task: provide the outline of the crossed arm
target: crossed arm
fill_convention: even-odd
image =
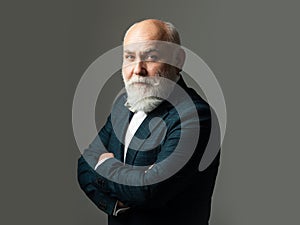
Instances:
[[[198,171],[198,166],[206,144],[209,133],[209,117],[204,118],[200,127],[201,137],[193,148],[189,149],[191,140],[198,139],[199,135],[196,131],[199,129],[199,124],[189,117],[188,119],[181,118],[181,123],[178,123],[170,129],[164,141],[161,145],[161,151],[157,156],[157,160],[150,170],[142,167],[136,167],[124,164],[113,157],[111,157],[101,164],[95,172],[93,168],[97,163],[100,158],[107,155],[106,149],[112,130],[110,118],[95,140],[84,153],[80,158],[78,164],[78,179],[81,187],[90,199],[102,210],[108,214],[112,215],[117,202],[123,202],[126,206],[135,207],[158,207],[173,198],[188,187],[192,182],[195,175]]]

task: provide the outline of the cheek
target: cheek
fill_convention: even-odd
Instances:
[[[149,76],[155,76],[159,73],[164,73],[166,69],[166,65],[160,64],[156,65],[158,64],[155,65],[154,63],[154,65],[147,68],[148,70]]]
[[[131,78],[132,74],[131,69],[127,67],[123,67],[122,69],[122,73],[123,79],[127,81]]]

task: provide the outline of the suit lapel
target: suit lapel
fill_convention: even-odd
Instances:
[[[127,109],[124,105],[126,101],[126,96],[122,96],[119,100],[120,101],[113,106],[111,114],[112,116],[112,122],[113,132],[116,137],[117,142],[116,140],[115,146],[113,150],[116,159],[117,159],[122,162],[124,161],[124,142],[125,136],[130,120],[132,117],[133,113]]]
[[[153,110],[153,111],[149,113],[145,119],[139,127],[134,136],[134,137],[139,139],[137,141],[133,138],[130,143],[128,147],[126,158],[126,164],[133,165],[136,157],[138,153],[147,139],[150,137],[152,131],[153,134],[160,124],[161,126],[161,120],[153,118],[157,117],[161,118],[159,119],[164,119],[168,114],[168,110],[169,108],[165,106],[157,106],[159,107]],[[151,122],[151,130],[149,128],[149,124]],[[161,103],[165,105],[165,102]],[[154,119],[155,120],[151,121],[153,119]]]

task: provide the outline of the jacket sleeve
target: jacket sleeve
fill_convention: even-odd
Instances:
[[[101,189],[102,191],[110,193],[110,196],[115,197],[129,206],[153,206],[157,207],[164,204],[191,185],[194,179],[199,172],[198,167],[210,134],[210,115],[209,108],[204,107],[197,110],[198,112],[200,121],[195,120],[196,116],[188,113],[178,121],[173,124],[168,131],[164,141],[161,145],[161,151],[157,156],[157,160],[151,169],[146,170],[142,168],[126,165],[114,158],[108,159],[96,169],[102,184]],[[195,146],[192,149],[190,144],[191,140],[198,140]],[[178,169],[178,165],[182,165],[182,168]],[[127,185],[129,182],[136,185]],[[188,154],[188,160],[184,161]],[[200,131],[201,135],[197,132]],[[121,180],[123,182],[117,182]]]
[[[104,212],[109,215],[113,215],[114,209],[117,202],[117,199],[110,196],[108,192],[102,190],[104,184],[101,178],[93,168],[98,160],[100,154],[106,152],[107,143],[109,139],[110,133],[110,116],[105,125],[101,130],[98,135],[89,147],[89,151],[85,151],[84,157],[81,156],[78,161],[77,174],[77,178],[80,186],[87,196],[98,208]]]
[[[113,215],[115,206],[117,202],[117,199],[115,198],[110,197],[108,194],[101,190],[101,186],[103,185],[102,179],[99,178],[97,173],[95,172],[93,168],[90,167],[82,157],[78,160],[78,166],[77,175],[78,181],[82,190],[84,191],[87,196],[98,208],[104,212],[109,215]]]

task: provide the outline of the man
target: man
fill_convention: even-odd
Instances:
[[[86,194],[96,205],[100,209],[109,215],[108,225],[162,225],[170,224],[178,225],[187,224],[192,225],[196,224],[203,225],[208,224],[210,213],[211,199],[219,164],[219,154],[207,169],[200,172],[198,168],[210,136],[212,111],[206,102],[192,89],[187,87],[180,74],[185,58],[184,52],[180,46],[180,39],[178,33],[173,25],[159,20],[148,19],[135,24],[129,28],[124,38],[124,51],[122,72],[126,90],[126,94],[119,96],[113,105],[112,111],[105,125],[101,130],[96,138],[84,152],[78,163],[78,178],[80,186]]]

